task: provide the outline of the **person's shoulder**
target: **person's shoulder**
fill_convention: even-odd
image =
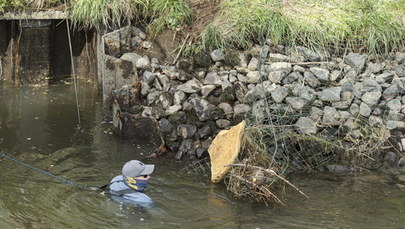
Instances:
[[[118,182],[116,181],[124,181],[124,176],[123,175],[119,175],[117,176],[112,179],[111,178],[110,185],[116,183]]]
[[[124,180],[124,179],[123,175],[118,175],[112,179],[110,183],[117,181]]]

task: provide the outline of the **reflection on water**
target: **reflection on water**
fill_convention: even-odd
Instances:
[[[287,207],[275,206],[266,207],[252,202],[238,200],[229,195],[222,185],[211,184],[208,177],[183,174],[178,171],[185,165],[175,161],[172,155],[149,162],[157,165],[147,191],[148,195],[155,201],[157,208],[147,210],[122,206],[98,192],[93,192],[61,183],[57,180],[17,164],[4,158],[0,158],[0,228],[263,228],[403,228],[405,221],[405,190],[398,188],[395,184],[399,181],[377,174],[367,174],[359,176],[333,176],[328,174],[294,175],[290,179],[311,198],[307,200],[289,188],[282,195]],[[129,159],[140,159],[154,149],[155,145],[149,142],[132,143],[123,141],[110,133],[110,125],[104,121],[102,105],[94,87],[82,82],[79,87],[79,98],[81,123],[79,127],[73,87],[69,85],[56,85],[45,88],[25,87],[17,89],[4,86],[0,88],[0,150],[13,157],[41,169],[69,180],[91,186],[102,186],[120,172],[121,166]]]

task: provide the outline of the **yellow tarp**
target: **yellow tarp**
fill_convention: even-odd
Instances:
[[[240,151],[242,139],[246,123],[243,120],[242,122],[228,130],[221,130],[215,138],[211,144],[208,150],[210,156],[211,164],[211,182],[217,183],[223,179],[231,168],[226,166],[226,165],[234,163],[237,158]]]

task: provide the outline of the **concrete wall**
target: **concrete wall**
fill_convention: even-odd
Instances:
[[[100,68],[102,87],[103,101],[109,103],[108,99],[110,98],[112,91],[120,88],[125,85],[130,85],[138,81],[138,75],[137,71],[146,68],[150,65],[148,57],[138,55],[135,53],[126,53],[126,55],[122,55],[123,52],[128,52],[137,48],[142,40],[147,36],[137,28],[129,26],[103,35],[100,44]],[[121,40],[125,40],[125,42],[121,42]]]
[[[11,46],[10,44],[11,38],[14,34],[11,29],[13,24],[11,21],[0,21],[0,64],[1,62],[0,69],[0,82],[3,82],[10,78],[10,71],[9,67],[10,61],[11,60],[9,56],[10,56],[9,50]]]
[[[96,51],[97,47],[96,40],[97,35],[94,31],[88,30],[90,31],[81,30],[79,31],[70,29],[70,34],[71,38],[70,41],[72,45],[72,54],[74,65],[74,74],[84,78],[87,78],[97,83],[97,62]],[[56,81],[63,79],[73,74],[71,63],[71,56],[69,44],[69,40],[66,21],[58,21],[54,21],[52,26],[51,43],[52,47],[51,52],[52,57],[51,62],[53,74],[52,75],[53,80]]]
[[[52,75],[51,62],[51,49],[52,49],[50,40],[51,26],[51,21],[47,20],[33,20],[29,21],[21,21],[20,25],[20,34],[17,47],[16,70],[16,79],[22,84],[46,84],[51,76]]]
[[[3,63],[3,57],[5,52],[6,42],[6,24],[4,21],[0,21],[0,82],[4,81],[4,73],[3,68],[4,70]]]
[[[69,31],[71,39],[69,41],[66,20],[56,20],[0,20],[0,59],[2,63],[0,70],[0,82],[4,82],[18,84],[46,84],[63,80],[70,77],[74,74],[91,80],[97,82],[97,58],[96,54],[97,46],[97,34],[93,31],[75,31],[71,29]],[[72,57],[71,56],[69,42],[71,42],[72,48]],[[74,64],[74,73],[72,67],[72,58]]]

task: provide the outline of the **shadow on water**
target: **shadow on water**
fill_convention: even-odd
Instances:
[[[146,193],[155,201],[156,208],[148,209],[140,209],[133,206],[123,206],[98,192],[86,190],[67,184],[0,157],[0,228],[255,228],[402,228],[405,222],[405,199],[404,190],[397,187],[391,178],[376,174],[370,174],[355,176],[339,176],[327,174],[293,175],[290,180],[311,198],[307,200],[289,188],[280,192],[287,207],[275,206],[267,207],[253,202],[236,199],[228,194],[223,185],[209,183],[209,176],[185,174],[179,171],[186,165],[175,161],[173,154],[149,162],[157,165]],[[155,147],[153,143],[145,142],[134,143],[124,141],[111,134],[110,124],[105,119],[101,102],[94,87],[82,82],[79,88],[79,97],[81,124],[79,129],[73,86],[68,84],[53,85],[46,88],[26,87],[18,88],[4,87],[0,88],[0,150],[13,157],[35,167],[69,180],[90,186],[100,186],[108,183],[110,179],[119,173],[123,164],[130,159],[139,159],[149,154]]]

